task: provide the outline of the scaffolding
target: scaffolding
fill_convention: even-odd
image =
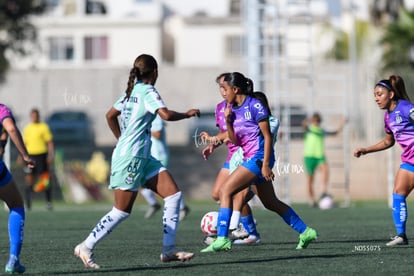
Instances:
[[[280,131],[282,134],[276,146],[276,157],[278,164],[293,166],[291,158],[292,152],[296,150],[294,145],[298,145],[297,137],[301,134],[302,128],[300,123],[294,121],[301,117],[311,115],[317,109],[333,125],[338,118],[348,113],[348,106],[345,92],[349,89],[345,75],[324,73],[322,76],[315,73],[313,54],[313,16],[311,6],[311,0],[242,0],[242,16],[245,30],[247,50],[246,69],[248,76],[255,81],[255,90],[261,90],[266,92],[272,105],[272,113],[281,119]],[[327,141],[327,155],[334,157],[329,162],[331,173],[331,181],[328,187],[342,198],[344,207],[350,204],[349,178],[349,145],[347,128],[345,128],[340,138],[333,141]],[[279,181],[276,189],[280,198],[287,202],[291,202],[291,173],[279,174]],[[338,91],[332,92],[332,87],[341,87]],[[305,176],[302,175],[303,186],[305,190]],[[338,104],[333,105],[333,101]]]

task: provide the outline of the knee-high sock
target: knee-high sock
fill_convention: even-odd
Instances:
[[[157,200],[155,195],[152,190],[147,188],[143,188],[141,191],[141,193],[148,204],[152,206],[156,204],[157,204]]]
[[[233,211],[231,217],[229,227],[230,231],[231,230],[238,228],[240,222],[240,218],[241,214],[240,211]]]
[[[284,221],[296,231],[300,234],[301,234],[306,230],[307,226],[302,220],[295,212],[290,206],[289,208],[286,212],[282,217]]]
[[[403,234],[405,234],[406,230],[406,225],[407,217],[408,213],[406,203],[406,198],[405,196],[393,193],[393,199],[392,214],[394,222],[395,227],[398,235]]]
[[[218,220],[217,231],[217,236],[220,237],[228,237],[228,232],[229,228],[230,218],[232,214],[232,209],[228,208],[219,208]]]
[[[89,249],[93,249],[98,242],[104,238],[120,223],[127,218],[130,214],[113,207],[111,211],[110,211],[104,216],[101,219],[85,240],[85,244]]]
[[[10,255],[14,255],[18,258],[20,254],[24,236],[24,230],[25,212],[24,207],[16,207],[18,208],[13,208],[11,209],[9,214],[8,225],[10,245]]]
[[[170,247],[175,245],[175,238],[179,223],[179,208],[180,202],[182,198],[182,192],[180,191],[172,195],[164,198],[164,202],[163,225],[163,247],[165,248]]]
[[[254,219],[252,215],[247,215],[249,216],[245,216],[241,217],[241,222],[246,231],[250,234],[248,235],[253,235],[258,237],[259,235],[258,231],[257,233],[256,225]]]

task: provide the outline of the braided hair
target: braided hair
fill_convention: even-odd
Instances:
[[[142,54],[135,59],[134,63],[133,68],[131,68],[127,84],[127,87],[125,92],[126,94],[124,100],[128,100],[135,84],[135,79],[139,80],[137,81],[142,81],[150,78],[154,72],[154,70],[157,70],[158,68],[157,62],[153,56],[146,54]]]

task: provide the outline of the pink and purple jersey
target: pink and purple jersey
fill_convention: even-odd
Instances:
[[[226,132],[227,130],[226,122],[224,114],[224,111],[226,107],[227,101],[225,100],[217,104],[215,113],[216,121],[216,125],[219,129],[220,132]],[[234,153],[239,147],[230,142],[227,142],[228,152],[226,162],[229,162]]]
[[[414,112],[414,104],[410,102],[403,100],[399,100],[395,109],[391,112],[386,112],[384,116],[385,130],[386,133],[390,134],[392,133],[395,139],[401,147],[403,151],[401,155],[402,162],[407,163],[414,165],[414,126],[410,118],[410,114]]]
[[[244,155],[245,160],[253,157],[258,154],[263,155],[264,153],[264,138],[262,134],[258,123],[263,120],[269,120],[269,114],[267,110],[263,105],[261,101],[255,98],[247,96],[245,100],[241,106],[233,106],[233,111],[235,118],[233,125],[235,135],[239,146],[243,149]]]
[[[3,104],[0,104],[0,121],[2,125],[4,119],[7,118],[12,118],[14,122],[14,118],[12,114],[12,113],[8,107]],[[4,130],[2,126],[0,134],[2,134]]]

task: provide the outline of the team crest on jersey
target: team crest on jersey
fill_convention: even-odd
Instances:
[[[397,123],[401,123],[402,121],[402,119],[399,113],[396,117],[395,115],[395,120]]]
[[[134,174],[130,173],[125,180],[125,183],[128,185],[132,185],[133,183]]]
[[[402,116],[401,118],[399,111],[396,115],[395,120],[398,124],[402,122]]]
[[[247,110],[246,112],[245,110],[244,117],[246,120],[250,120],[252,117],[250,111]]]

